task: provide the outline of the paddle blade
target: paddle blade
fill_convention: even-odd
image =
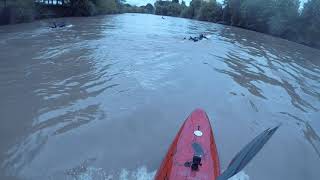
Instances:
[[[226,180],[233,176],[242,170],[253,158],[263,147],[272,136],[277,130],[279,127],[278,125],[277,127],[270,129],[265,130],[265,131],[260,134],[244,147],[232,160],[228,167],[218,178],[218,180]]]

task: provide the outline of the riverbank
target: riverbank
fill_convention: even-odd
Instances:
[[[223,4],[221,4],[214,0],[209,1],[197,0],[192,0],[188,7],[183,0],[180,4],[178,0],[173,0],[171,1],[157,1],[155,4],[155,14],[160,15],[180,17],[223,24],[226,25],[234,26],[267,34],[285,39],[315,48],[320,49],[320,16],[318,12],[320,8],[320,0],[310,0],[301,5],[299,0],[279,0],[275,1],[255,0],[225,0]]]
[[[38,19],[42,19],[64,17],[94,16],[97,15],[109,14],[130,13],[153,13],[154,9],[152,5],[148,4],[145,6],[133,6],[129,4],[125,4],[124,1],[118,0],[77,0],[65,1],[59,0],[46,2],[48,1],[20,0],[14,0],[10,1],[4,1],[0,6],[0,25],[14,24],[18,23],[31,22]]]
[[[17,1],[19,0],[13,1],[6,1],[6,0],[1,3],[0,6],[0,25],[11,24],[26,22],[30,22],[35,19],[35,4],[33,3],[29,3],[32,1],[28,0],[22,1],[23,0]]]
[[[147,13],[166,16],[172,16],[211,22],[234,26],[267,34],[278,37],[314,48],[320,49],[320,16],[317,10],[320,9],[320,0],[311,0],[301,6],[299,0],[282,0],[272,1],[258,0],[254,1],[250,0],[225,0],[223,5],[214,0],[209,1],[197,0],[192,0],[188,7],[184,1],[175,0],[169,1],[156,1],[153,7],[150,3],[145,6],[133,6],[129,4],[125,4],[123,0],[87,0],[53,1],[57,4],[38,3],[43,1],[25,0],[10,0],[0,4],[0,25],[7,24],[12,24],[32,21],[36,19],[79,16],[90,16],[106,14],[129,13]]]

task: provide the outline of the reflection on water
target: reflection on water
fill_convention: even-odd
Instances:
[[[310,124],[310,123],[303,120],[296,116],[286,112],[280,112],[280,113],[288,116],[292,118],[298,122],[295,123],[299,126],[303,128],[303,130],[302,130],[306,139],[312,146],[315,151],[319,157],[320,159],[320,138],[317,133]]]
[[[47,21],[0,27],[0,42],[2,49],[0,53],[0,92],[1,96],[0,121],[0,179],[151,179],[182,121],[191,110],[199,106],[205,108],[213,121],[222,166],[224,168],[235,153],[258,132],[267,127],[281,123],[284,131],[280,139],[286,139],[286,143],[275,141],[270,143],[269,154],[265,152],[263,162],[259,163],[259,156],[253,166],[249,167],[246,171],[252,179],[317,179],[320,175],[316,167],[320,164],[319,130],[311,126],[309,122],[318,121],[320,105],[320,80],[319,51],[258,33],[209,23],[169,17],[165,21],[157,16],[132,14],[119,15],[84,18],[66,18],[65,21],[73,26],[54,30],[47,27]],[[197,42],[183,41],[184,37],[197,35],[204,32],[210,34],[210,40]],[[293,151],[273,160],[274,152],[284,153],[285,146],[290,146]],[[260,170],[265,168],[269,169],[268,173]],[[304,168],[304,164],[309,164],[309,168]],[[233,137],[240,137],[236,142]]]
[[[14,44],[11,47],[26,54],[25,59],[13,59],[13,63],[17,63],[20,68],[5,68],[11,64],[3,65],[1,71],[7,71],[5,78],[9,80],[2,80],[2,87],[5,88],[2,92],[9,112],[6,112],[6,107],[2,113],[5,123],[16,127],[16,123],[25,123],[27,127],[22,129],[29,135],[19,138],[21,142],[13,146],[7,151],[5,160],[3,164],[4,168],[7,168],[10,175],[14,176],[32,161],[41,151],[51,136],[60,135],[81,127],[95,120],[105,119],[105,112],[100,109],[100,103],[94,99],[100,94],[120,85],[111,81],[120,74],[109,70],[113,63],[112,61],[94,63],[98,58],[93,57],[95,48],[88,46],[88,41],[95,36],[99,38],[100,30],[94,33],[90,31],[91,36],[87,37],[86,29],[76,29],[82,35],[75,39],[70,38],[75,33],[71,26],[61,32],[45,31],[47,33],[53,33],[49,39],[40,41],[38,38],[44,38],[38,30],[34,32],[36,40],[31,41],[39,41],[42,45],[32,46],[25,51]],[[29,33],[23,33],[27,39],[23,39],[23,35],[19,36],[8,41],[8,50],[10,47],[10,41],[28,41],[29,39]],[[1,56],[4,57],[10,58],[11,54],[5,54]],[[60,37],[63,33],[66,36]],[[75,52],[78,56],[73,56]]]
[[[215,68],[218,72],[223,73],[231,77],[241,86],[247,89],[253,95],[266,99],[269,98],[264,95],[263,89],[259,87],[261,86],[265,87],[265,84],[280,87],[290,96],[292,105],[301,110],[307,112],[308,110],[319,111],[319,109],[311,104],[299,94],[308,95],[313,98],[315,102],[319,101],[320,95],[317,91],[320,87],[319,66],[316,66],[304,58],[302,54],[297,53],[292,56],[288,50],[284,51],[284,47],[277,49],[272,49],[267,47],[273,47],[274,43],[273,41],[268,41],[264,43],[259,42],[259,40],[254,42],[248,41],[244,35],[240,34],[232,34],[228,28],[227,30],[221,32],[223,39],[231,42],[241,49],[233,48],[229,53],[225,55],[227,57],[221,57],[222,61],[227,64],[228,68],[219,69]],[[301,61],[308,61],[302,65],[297,66],[296,62],[301,63]],[[309,51],[308,53],[313,53],[313,51]]]
[[[320,159],[320,138],[315,131],[310,125],[309,123],[306,123],[306,129],[304,131],[305,138],[310,142],[315,150],[319,157]]]

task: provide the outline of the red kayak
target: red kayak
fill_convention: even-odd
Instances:
[[[169,149],[156,175],[156,180],[216,180],[220,173],[220,166],[218,154],[212,130],[210,122],[206,113],[202,109],[197,109],[188,117],[179,131]]]

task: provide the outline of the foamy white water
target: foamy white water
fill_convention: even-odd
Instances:
[[[156,172],[157,171],[148,171],[148,169],[144,166],[143,166],[133,170],[122,169],[120,172],[116,172],[111,174],[107,174],[103,169],[91,167],[87,168],[85,172],[69,174],[69,176],[72,176],[71,178],[69,177],[68,180],[112,180],[116,179],[121,180],[153,180],[155,176]],[[231,180],[250,180],[249,176],[243,171],[228,179]]]
[[[249,176],[243,171],[240,172],[234,176],[228,179],[231,180],[250,180]]]
[[[103,169],[99,168],[89,167],[85,169],[87,170],[80,172],[73,172],[72,174],[68,174],[68,176],[67,180],[153,180],[155,175],[156,171],[148,171],[148,169],[144,166],[143,166],[134,170],[122,169],[121,171],[112,173],[110,174],[106,173]],[[55,178],[50,178],[53,179]]]

